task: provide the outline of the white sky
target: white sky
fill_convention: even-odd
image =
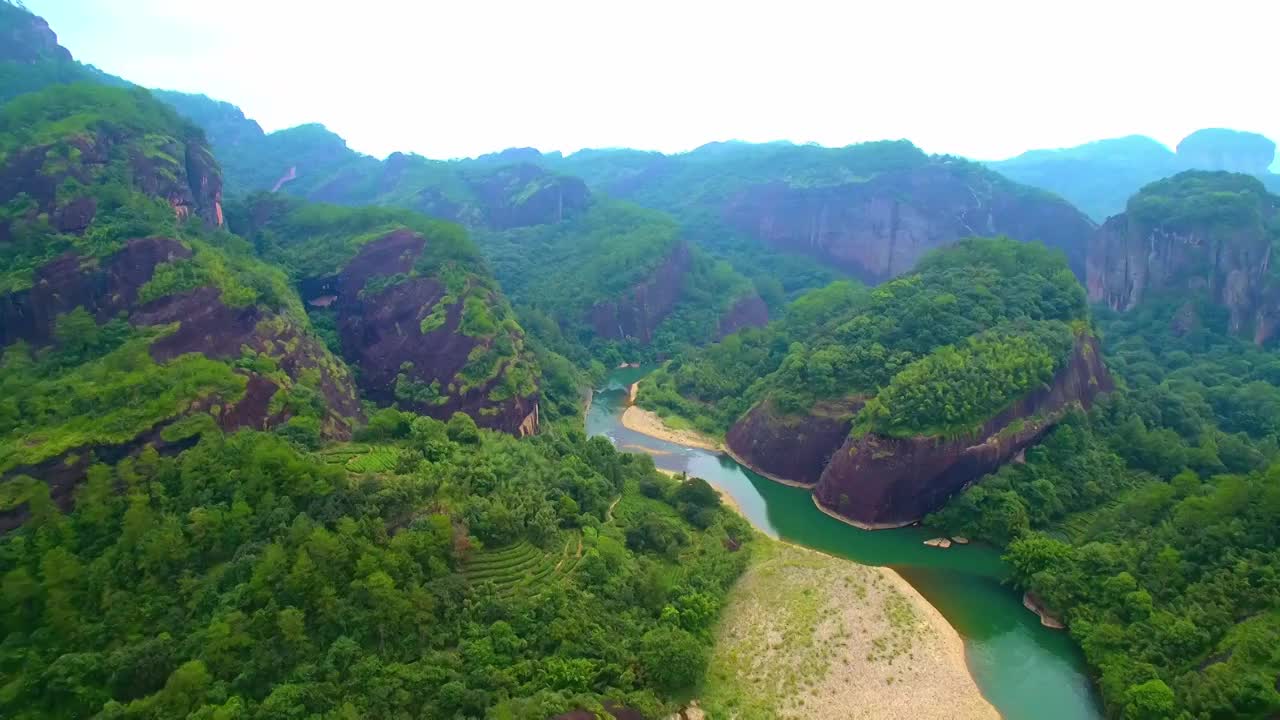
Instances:
[[[1218,126],[1257,131],[1280,140],[1280,87],[1274,79],[1280,56],[1280,0],[1119,0],[919,1],[834,2],[681,0],[578,1],[394,0],[25,0],[30,10],[46,18],[76,58],[145,86],[204,93],[234,103],[269,130],[321,121],[357,149],[380,157],[399,149],[438,158],[469,156],[513,146],[565,151],[613,145],[679,152],[715,139],[790,140],[836,146],[867,140],[908,138],[926,150],[994,160],[1034,148],[1068,146],[1108,137],[1145,133],[1171,146],[1195,128]]]

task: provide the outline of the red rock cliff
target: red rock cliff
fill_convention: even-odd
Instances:
[[[691,267],[692,258],[688,245],[682,242],[677,244],[645,281],[634,286],[616,300],[597,304],[590,311],[590,322],[596,334],[603,338],[615,340],[635,338],[644,343],[650,342],[654,331],[679,302],[685,275]]]
[[[409,230],[397,230],[363,246],[357,256],[348,262],[337,279],[337,299],[333,304],[346,360],[359,368],[359,385],[366,398],[383,405],[397,403],[418,413],[446,419],[459,410],[472,416],[480,426],[520,435],[532,434],[538,427],[538,393],[495,400],[489,397],[501,383],[506,366],[498,369],[497,376],[463,392],[458,374],[470,363],[473,352],[483,352],[495,343],[508,342],[520,346],[523,336],[503,329],[493,338],[473,338],[459,331],[464,303],[447,297],[445,286],[434,277],[412,277],[373,294],[362,292],[370,278],[409,272],[429,239]],[[435,383],[441,396],[437,401],[412,401],[396,395],[397,380],[402,373],[408,381],[425,387]],[[444,323],[423,334],[422,323],[445,300],[452,303],[444,309]]]
[[[1280,214],[1280,198],[1265,196],[1256,203],[1261,223],[1240,226],[1144,221],[1127,212],[1108,219],[1090,238],[1088,260],[1087,287],[1090,301],[1104,303],[1115,310],[1128,311],[1138,306],[1151,293],[1175,293],[1192,297],[1200,295],[1228,310],[1228,332],[1250,336],[1260,345],[1275,339],[1280,322],[1280,285],[1274,269],[1276,247],[1264,228]]]
[[[805,416],[795,417],[779,414],[769,401],[759,403],[733,425],[726,435],[726,443],[735,456],[756,471],[788,481],[813,485],[817,482],[833,454],[848,436],[853,415],[861,408],[863,401],[857,399],[844,402],[821,403]]]
[[[270,357],[292,383],[305,373],[315,376],[326,406],[321,432],[330,439],[350,437],[350,419],[359,414],[360,408],[348,370],[319,343],[285,315],[255,305],[235,309],[224,304],[216,287],[203,287],[140,304],[139,292],[161,264],[190,258],[193,252],[179,241],[167,238],[134,239],[113,254],[98,260],[67,253],[37,269],[32,288],[0,296],[0,348],[20,340],[36,346],[50,345],[58,316],[82,306],[102,323],[123,313],[134,327],[176,324],[178,328],[151,344],[150,353],[155,362],[164,363],[188,353],[199,353],[213,359],[230,361],[241,357],[245,347]],[[178,417],[165,420],[120,445],[77,447],[38,464],[10,468],[4,476],[27,475],[46,481],[54,501],[65,510],[71,507],[75,489],[93,461],[113,462],[152,446],[165,453],[189,446],[192,440],[166,442],[161,432]],[[290,420],[292,412],[287,408],[272,410],[272,399],[281,388],[276,379],[248,370],[239,371],[248,376],[244,395],[238,398],[206,397],[179,412],[179,417],[209,410],[222,430],[231,431],[241,428],[270,429]],[[21,525],[27,512],[25,506],[0,513],[0,533]]]
[[[983,173],[960,173],[943,160],[925,167],[881,174],[866,181],[837,186],[809,188],[793,187],[781,182],[751,187],[730,200],[723,210],[727,223],[783,251],[811,255],[869,282],[878,283],[911,270],[923,253],[970,236],[1006,235],[1022,241],[1038,241],[1064,251],[1074,272],[1083,278],[1085,247],[1094,224],[1065,201],[1018,186]]]
[[[1101,358],[1098,342],[1090,335],[1078,339],[1068,364],[1057,373],[1052,383],[1021,398],[1015,404],[983,425],[978,432],[956,438],[924,437],[893,438],[874,434],[848,438],[825,467],[814,493],[822,507],[865,527],[894,527],[909,524],[940,508],[952,495],[1009,460],[1042,437],[1071,406],[1089,407],[1097,395],[1115,388]]]

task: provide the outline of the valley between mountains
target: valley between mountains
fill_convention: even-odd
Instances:
[[[925,152],[905,139],[847,145],[713,142],[680,154],[618,148],[559,153],[516,147],[466,159],[363,155],[318,122],[267,133],[237,106],[201,95],[147,89],[76,60],[45,21],[17,2],[0,1],[0,716],[15,718],[582,718],[964,717],[1218,720],[1280,717],[1280,205],[1273,142],[1256,133],[1208,127],[1171,148],[1139,135],[987,162]],[[1053,632],[1021,606],[1025,598],[1064,627]],[[948,550],[922,544],[930,538],[961,538]]]

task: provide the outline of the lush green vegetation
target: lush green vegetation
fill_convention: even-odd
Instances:
[[[1132,220],[1146,227],[1159,226],[1172,230],[1246,231],[1251,230],[1263,231],[1268,218],[1262,217],[1259,211],[1269,196],[1261,182],[1256,178],[1236,173],[1223,172],[1187,171],[1172,177],[1149,184],[1129,200],[1127,212]],[[1274,224],[1266,229],[1280,241],[1280,225]]]
[[[261,257],[284,268],[295,282],[321,281],[337,276],[365,245],[395,233],[413,233],[421,238],[421,252],[411,260],[410,271],[369,277],[357,294],[369,300],[413,278],[428,278],[442,285],[444,293],[421,320],[419,329],[424,335],[443,329],[476,340],[464,367],[453,377],[426,383],[402,372],[396,385],[396,397],[403,402],[439,405],[453,397],[498,380],[487,396],[494,402],[533,395],[538,389],[539,368],[535,351],[526,348],[524,333],[475,246],[460,225],[428,218],[408,210],[375,207],[353,208],[308,202],[284,196],[262,193],[229,210],[229,223],[246,234]],[[460,303],[460,318],[456,328],[446,328],[449,313]],[[331,322],[328,309],[315,309],[323,324]],[[552,402],[552,420],[564,403]],[[334,345],[340,344],[335,331],[330,338]]]
[[[784,317],[762,330],[745,331],[714,346],[678,357],[649,379],[641,403],[661,413],[681,416],[706,432],[721,433],[751,405],[766,397],[785,413],[804,413],[820,400],[877,394],[903,372],[907,373],[891,395],[902,412],[923,412],[912,420],[903,414],[888,424],[899,431],[971,423],[1030,387],[1042,374],[1046,358],[1055,368],[1062,357],[1062,323],[1081,321],[1085,315],[1085,295],[1061,256],[1041,246],[1004,239],[971,239],[927,256],[915,272],[870,290],[842,282],[805,295],[789,306]],[[963,370],[974,383],[945,416],[934,416],[923,404],[906,401],[907,393],[928,392],[937,399],[927,407],[947,409],[948,400],[940,389],[954,378],[941,371],[959,360],[987,363],[991,367]],[[995,375],[979,380],[1006,351],[1024,363],[1018,371],[1009,366],[995,387]],[[961,345],[973,335],[1012,322],[1003,333],[989,338],[981,351]],[[905,386],[936,375],[936,388],[905,390]],[[1013,339],[1019,333],[1034,333],[1032,338]],[[939,358],[923,361],[939,351]]]
[[[480,234],[479,240],[505,290],[519,307],[520,315],[543,340],[584,367],[594,358],[608,365],[647,360],[702,343],[715,336],[721,316],[738,299],[754,291],[753,285],[724,262],[718,262],[682,241],[679,225],[666,215],[627,204],[599,200],[585,213],[565,222]],[[589,317],[595,305],[614,303],[641,308],[629,290],[652,279],[659,268],[687,250],[688,268],[674,279],[658,279],[674,286],[653,292],[678,294],[678,304],[658,325],[649,344],[638,338],[610,341],[597,336]]]
[[[868,401],[859,414],[858,422],[865,429],[898,436],[929,435],[957,435],[974,429],[1027,393],[1048,384],[1069,359],[1074,342],[1073,332],[1061,321],[1044,322],[1006,324],[971,337],[956,346],[944,346],[906,367]]]
[[[1187,297],[1152,298],[1128,315],[1100,311],[1108,361],[1124,386],[1086,414],[1074,413],[1028,454],[1026,464],[1007,466],[964,493],[928,521],[955,532],[1008,544],[1019,585],[1036,591],[1051,609],[1062,614],[1100,676],[1100,687],[1110,710],[1121,717],[1264,718],[1280,708],[1273,682],[1280,668],[1274,653],[1279,598],[1272,578],[1280,569],[1275,528],[1280,526],[1280,506],[1274,497],[1280,466],[1280,355],[1225,334],[1225,311],[1201,297],[1194,308],[1203,321],[1179,336],[1171,331]]]
[[[174,212],[164,200],[139,192],[139,182],[176,184],[179,175],[185,174],[185,159],[181,154],[188,143],[200,143],[199,130],[187,125],[142,90],[129,91],[90,85],[58,86],[8,102],[0,111],[0,166],[8,166],[26,156],[40,156],[39,181],[30,177],[31,186],[0,198],[0,219],[7,227],[8,241],[0,245],[0,292],[29,286],[34,268],[70,249],[92,257],[103,257],[118,249],[126,239],[162,234],[176,237],[180,228]],[[58,233],[49,216],[77,198],[90,198],[97,208],[90,224],[79,233]],[[86,151],[103,145],[106,157],[86,158]],[[139,154],[148,158],[144,172],[134,160]],[[53,189],[52,193],[36,191],[41,185]]]
[[[591,186],[647,206],[673,212],[680,216],[684,210],[725,200],[748,185],[780,181],[796,187],[820,187],[860,181],[880,173],[923,166],[929,162],[929,157],[909,142],[904,140],[863,143],[835,149],[814,145],[796,145],[788,142],[750,143],[735,141],[710,143],[687,153],[669,156],[656,153],[627,150],[584,150],[559,160],[550,159],[553,167],[582,178]]]
[[[445,423],[388,410],[374,416],[365,435],[370,443],[310,456],[267,434],[245,432],[227,438],[213,432],[180,456],[165,459],[149,453],[113,466],[95,465],[72,513],[63,514],[50,504],[43,484],[27,483],[32,522],[0,540],[0,588],[5,642],[0,649],[0,705],[6,717],[440,717],[538,717],[611,699],[656,716],[702,675],[725,591],[747,563],[750,530],[714,496],[659,475],[646,457],[620,455],[603,439],[586,440],[580,432],[521,441],[477,429],[466,415]],[[394,463],[361,464],[360,457],[393,455]]]
[[[295,281],[334,275],[368,243],[401,229],[417,233],[426,239],[422,252],[414,262],[414,269],[418,274],[431,275],[450,269],[472,272],[483,269],[483,262],[475,246],[461,227],[452,223],[432,219],[408,210],[377,207],[349,207],[304,201],[277,194],[260,193],[228,206],[228,224],[251,241],[259,255],[286,270]]]
[[[147,350],[152,340],[173,328],[135,331],[119,320],[100,327],[82,310],[62,318],[59,331],[68,340],[59,348],[36,353],[20,342],[5,349],[0,369],[0,474],[16,466],[39,463],[76,448],[125,443],[158,423],[175,417],[202,398],[227,403],[240,399],[246,380],[228,365],[192,354],[164,364],[155,364]]]

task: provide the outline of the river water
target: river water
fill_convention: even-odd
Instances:
[[[806,489],[782,485],[763,478],[724,455],[662,441],[623,428],[620,418],[625,406],[627,386],[647,373],[646,369],[621,369],[611,374],[604,387],[597,391],[586,419],[587,434],[608,436],[620,449],[650,453],[658,467],[697,476],[732,496],[755,526],[776,537],[865,564],[890,566],[897,570],[944,615],[964,640],[970,670],[982,692],[1007,720],[1095,720],[1103,717],[1080,652],[1064,632],[1042,628],[1037,617],[1022,606],[1020,594],[1001,583],[1008,570],[993,547],[977,544],[938,549],[923,545],[923,541],[937,535],[919,527],[876,531],[862,531],[819,512]]]

